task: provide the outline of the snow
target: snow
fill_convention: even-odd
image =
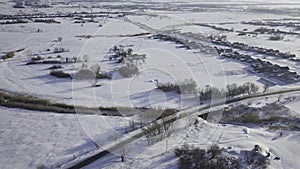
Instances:
[[[0,108],[1,123],[0,126],[1,130],[0,134],[1,138],[0,143],[0,158],[1,168],[5,169],[6,168],[35,168],[39,165],[52,166],[58,166],[81,155],[93,150],[96,149],[96,144],[100,145],[105,143],[111,139],[112,135],[116,135],[116,131],[120,136],[123,131],[118,130],[127,124],[126,120],[116,117],[109,117],[81,115],[75,115],[58,114],[47,112],[35,112],[17,109]]]
[[[28,51],[33,54],[39,54],[43,50],[50,48],[52,51],[53,45],[58,45],[54,41],[60,36],[63,38],[61,46],[70,50],[70,52],[60,54],[64,57],[81,57],[87,53],[90,57],[92,62],[95,60],[99,62],[104,54],[116,43],[125,38],[117,37],[107,38],[107,37],[84,40],[76,38],[75,36],[84,34],[107,35],[112,35],[140,33],[136,26],[120,21],[114,21],[107,23],[108,28],[105,27],[99,28],[97,24],[89,23],[86,24],[82,27],[67,20],[62,20],[62,24],[59,25],[55,24],[27,24],[23,27],[34,30],[31,32],[26,32],[27,39],[19,35],[25,33],[20,31],[19,26],[14,27],[8,32],[6,26],[0,26],[4,28],[0,35],[8,40],[1,43],[0,47],[1,51],[10,51],[25,48],[28,50],[26,51],[18,53],[16,57],[8,61],[1,63],[0,68],[3,73],[1,75],[1,88],[10,91],[24,93],[28,93],[48,98],[57,101],[63,101],[68,103],[72,102],[72,80],[62,80],[49,76],[49,70],[47,70],[51,65],[26,66],[25,64],[30,59],[26,56]],[[50,53],[41,55],[46,58],[50,56],[55,57],[57,56]],[[36,33],[37,28],[43,29],[43,33]],[[69,70],[73,69],[75,65],[67,65]],[[71,26],[72,31],[69,30]],[[47,92],[44,91],[46,87]]]
[[[246,21],[272,19],[288,19],[300,20],[299,16],[291,16],[287,14],[279,14],[248,12],[236,12],[241,10],[287,8],[295,10],[300,7],[298,1],[288,0],[283,1],[275,0],[271,6],[267,0],[253,0],[213,1],[180,0],[172,3],[179,5],[188,2],[192,4],[228,4],[221,11],[209,9],[197,12],[187,10],[179,11],[165,11],[146,9],[141,11],[136,9],[128,10],[135,13],[124,18],[112,17],[97,18],[95,23],[76,24],[72,18],[54,18],[62,24],[33,23],[0,25],[0,53],[25,49],[17,53],[14,58],[5,60],[0,59],[0,88],[7,91],[47,98],[53,101],[89,107],[122,107],[186,108],[199,105],[199,96],[195,94],[188,94],[180,95],[174,92],[163,92],[156,89],[156,82],[176,82],[191,78],[195,80],[200,90],[210,86],[221,88],[225,88],[227,84],[236,83],[240,85],[246,82],[254,82],[262,90],[264,85],[261,81],[261,75],[250,73],[247,65],[227,59],[220,59],[216,54],[193,49],[187,50],[174,43],[153,39],[152,35],[132,36],[142,33],[152,33],[158,31],[174,31],[226,35],[229,41],[236,41],[258,46],[294,53],[299,57],[299,36],[286,35],[284,41],[270,41],[266,35],[260,35],[256,37],[243,37],[237,36],[236,32],[221,32],[210,28],[192,25],[196,23],[205,23],[235,30],[241,30],[245,28],[253,30],[261,26],[242,25],[240,21]],[[80,160],[82,155],[98,150],[104,145],[112,144],[127,132],[126,127],[131,119],[123,117],[115,117],[95,115],[57,114],[49,112],[36,112],[17,109],[11,109],[0,107],[1,122],[0,127],[0,160],[1,168],[34,168],[43,164],[51,168],[58,167],[74,159]],[[227,124],[214,124],[199,119],[199,124],[193,126],[193,122],[198,117],[192,116],[176,121],[173,134],[168,138],[149,147],[145,136],[125,146],[127,158],[125,163],[120,162],[119,150],[100,159],[86,168],[177,168],[178,159],[173,154],[173,149],[187,143],[205,148],[213,143],[217,143],[226,149],[232,146],[231,153],[236,154],[250,150],[257,144],[261,146],[263,150],[271,153],[270,168],[299,168],[299,144],[300,135],[299,131],[269,131],[259,125],[247,126]],[[131,78],[123,78],[116,72],[111,79],[102,79],[97,81],[102,87],[91,87],[91,82],[86,80],[64,79],[55,78],[49,75],[51,65],[25,65],[30,59],[30,55],[39,55],[45,58],[51,57],[58,60],[57,56],[82,58],[88,54],[88,68],[98,63],[104,71],[113,71],[122,65],[109,61],[108,57],[113,53],[108,51],[114,46],[118,45],[130,46],[136,54],[146,54],[146,62],[140,65],[141,69],[140,73]],[[53,8],[34,8],[16,9],[12,8],[13,2],[2,0],[0,4],[1,14],[36,13],[47,13],[90,12],[89,6],[93,4],[105,6],[113,6],[138,4],[138,1],[103,2],[86,4],[82,3],[75,3],[71,5],[58,5]],[[267,97],[257,100],[249,100],[245,103],[250,107],[261,107],[279,99],[278,103],[283,104],[290,109],[292,116],[299,117],[299,92],[282,96]],[[272,57],[264,58],[273,63],[289,66],[293,71],[300,73],[300,68],[298,63]],[[72,64],[63,64],[63,71],[73,73],[79,70],[82,66],[82,62]],[[285,88],[298,87],[299,83],[270,87],[268,91]],[[61,47],[71,51],[57,54],[52,52],[55,47]],[[95,12],[106,11],[112,12],[121,10],[115,9],[92,8]],[[281,30],[288,31],[293,30],[285,27],[277,27]],[[120,113],[128,115],[128,111],[120,109]],[[195,40],[182,36],[178,36],[186,40]],[[240,6],[236,8],[229,4],[239,4]],[[131,113],[139,113],[139,110],[133,109]],[[282,160],[273,160],[277,155]],[[254,57],[262,57],[253,53]],[[165,3],[160,0],[154,0],[158,2]],[[58,37],[63,37],[60,42]]]
[[[123,106],[146,107],[150,105],[155,107],[159,106],[164,107],[187,107],[198,104],[198,99],[195,98],[190,101],[186,101],[178,95],[172,94],[161,98],[158,96],[153,97],[149,100],[141,100],[148,97],[156,87],[154,83],[148,82],[159,77],[159,82],[164,82],[168,81],[173,82],[181,81],[192,78],[198,83],[199,88],[203,88],[208,85],[216,87],[225,88],[227,82],[239,84],[248,81],[254,82],[259,80],[259,77],[243,73],[231,76],[222,74],[223,70],[237,72],[244,72],[246,68],[243,64],[218,59],[216,55],[211,55],[191,50],[177,48],[175,44],[170,42],[164,42],[144,37],[118,37],[118,35],[125,35],[145,32],[133,24],[120,20],[114,20],[108,21],[102,28],[98,28],[97,24],[89,23],[82,27],[79,25],[73,25],[71,21],[64,20],[62,25],[27,24],[27,27],[34,29],[38,27],[44,31],[40,34],[36,33],[30,33],[33,40],[28,43],[21,42],[19,47],[14,46],[14,50],[22,48],[30,49],[32,53],[37,53],[50,47],[49,44],[54,44],[71,50],[69,52],[60,54],[64,57],[78,57],[82,58],[85,54],[89,56],[89,66],[99,63],[102,69],[107,70],[111,70],[112,64],[106,61],[107,52],[115,45],[133,45],[133,52],[140,54],[146,54],[146,63],[142,66],[140,75],[129,78],[116,78],[113,75],[113,80],[98,80],[105,85],[98,88],[91,88],[90,81],[79,81],[67,79],[58,79],[49,75],[50,70],[46,70],[52,65],[24,65],[28,59],[26,55],[27,51],[18,53],[16,57],[0,64],[1,71],[6,73],[0,75],[3,79],[0,83],[2,89],[49,98],[55,101],[59,101],[67,103],[73,103],[90,107],[105,106]],[[81,68],[82,63],[71,64],[63,65],[68,73]],[[86,34],[96,36],[87,40],[75,38],[74,36]],[[12,47],[3,46],[12,42],[8,41],[1,47],[7,51],[12,50]],[[61,44],[52,41],[59,36],[63,38]],[[3,32],[3,36],[9,37],[15,33]],[[55,55],[46,53],[41,56],[46,58]],[[68,29],[72,24],[72,32]]]
[[[300,107],[300,102],[299,104],[300,100],[300,97],[298,96],[291,96],[289,97],[294,99],[293,101],[288,103],[288,104],[285,105],[291,110],[293,116],[294,115],[296,117],[300,117],[300,111],[299,113]]]
[[[177,168],[177,159],[173,153],[174,148],[180,147],[185,143],[205,149],[214,143],[218,143],[220,147],[233,154],[239,154],[245,151],[251,151],[255,145],[259,145],[266,152],[270,152],[271,156],[269,159],[270,163],[269,168],[297,168],[300,164],[298,160],[299,156],[297,152],[299,151],[298,141],[300,134],[298,131],[290,131],[286,132],[284,131],[282,136],[279,136],[279,132],[270,132],[265,129],[266,128],[254,127],[249,128],[244,126],[213,124],[202,121],[196,126],[178,128],[168,139],[168,150],[166,153],[166,140],[157,143],[152,146],[145,148],[145,141],[136,141],[127,146],[127,153],[125,162],[120,162],[119,152],[114,152],[117,154],[111,154],[86,167],[87,169],[98,168],[154,168],[158,167],[165,168]],[[275,157],[280,157],[281,161],[274,160]],[[233,147],[229,150],[227,147]],[[144,150],[143,153],[139,151]],[[176,121],[176,127],[178,124]]]
[[[17,109],[0,108],[2,122],[0,126],[1,130],[0,152],[0,163],[7,168],[34,168],[39,165],[43,164],[47,166],[59,166],[90,151],[96,150],[96,144],[101,146],[112,142],[122,135],[124,130],[121,128],[127,126],[128,122],[126,119],[119,117],[109,117],[93,115],[74,115],[58,114],[46,112],[35,112]],[[300,137],[299,131],[269,131],[259,126],[241,126],[226,124],[215,124],[199,119],[199,124],[193,126],[193,121],[197,117],[193,116],[175,122],[171,136],[166,139],[151,146],[147,146],[147,139],[144,137],[126,145],[126,163],[120,162],[119,151],[116,151],[85,168],[121,168],[125,167],[134,168],[154,168],[158,165],[163,168],[176,168],[177,160],[173,153],[174,148],[179,147],[186,143],[192,144],[201,148],[206,148],[213,143],[217,143],[226,149],[232,147],[229,152],[239,153],[243,151],[249,151],[257,144],[261,146],[264,150],[271,153],[270,164],[270,168],[297,168],[299,164],[297,152],[299,151],[298,141]],[[272,159],[277,156],[282,159],[278,161]],[[300,101],[297,96],[293,103]],[[286,96],[281,97],[284,100]],[[279,132],[283,133],[281,137]],[[295,111],[300,110],[296,108]]]

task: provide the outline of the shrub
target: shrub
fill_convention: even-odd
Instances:
[[[83,58],[84,62],[88,62],[89,60],[89,56],[88,55],[84,55]]]
[[[278,40],[282,40],[285,38],[283,36],[276,34],[278,35],[271,35],[269,38],[269,40],[278,41]]]
[[[32,97],[29,96],[25,97],[22,95],[17,95],[11,99],[9,100],[16,102],[21,102],[35,104],[45,105],[49,105],[51,102],[48,100],[44,99],[40,99]]]
[[[76,63],[78,61],[79,61],[77,57],[72,57],[72,60]]]
[[[216,157],[216,156],[221,154],[221,150],[217,144],[214,144],[210,146],[207,152],[210,153],[211,153],[211,155],[213,158]]]
[[[268,130],[274,131],[281,130],[286,130],[287,128],[288,127],[278,125],[274,125],[272,126],[268,126]],[[296,126],[291,126],[291,129],[294,129],[295,127]]]
[[[70,78],[71,77],[70,74],[66,73],[62,72],[64,71],[58,70],[52,70],[50,73],[50,75],[60,78]]]
[[[37,169],[45,169],[47,167],[43,164],[38,164],[36,168]]]
[[[58,53],[69,52],[69,49],[67,49],[60,47],[55,47],[53,50],[54,53]]]
[[[127,63],[127,64],[119,68],[118,71],[122,76],[127,77],[131,77],[139,73],[139,69],[137,65],[136,67],[136,65],[131,63]]]
[[[208,169],[236,169],[241,168],[240,162],[235,158],[228,155],[226,155],[222,154],[222,150],[217,146],[219,145],[212,145],[212,146],[208,148],[208,150],[191,147],[187,145],[185,145],[181,148],[175,148],[174,152],[177,157],[179,157],[179,161],[178,168],[181,169],[199,168]]]
[[[187,79],[179,83],[180,93],[184,93],[182,94],[189,93],[195,93],[197,89],[197,83],[192,79]]]
[[[245,116],[242,121],[242,122],[247,123],[260,123],[261,121],[258,114],[251,113],[246,115]]]
[[[42,99],[30,96],[18,94],[11,94],[0,92],[0,105],[5,107],[14,108],[18,108],[30,110],[45,111],[51,112],[66,113],[75,113],[72,105],[67,105],[59,103],[53,103],[49,100],[45,99]]]
[[[41,64],[61,64],[62,62],[61,61],[53,60],[44,60],[42,61],[31,61],[26,63],[26,65]]]
[[[91,79],[95,79],[96,77],[95,73],[91,70],[87,69],[80,69],[75,75],[74,73],[74,78],[78,80]]]
[[[40,99],[30,96],[23,95],[19,94],[13,94],[15,95],[4,93],[1,92],[0,94],[0,98],[3,98],[1,99],[0,100],[0,101],[4,101],[5,100],[7,102],[21,102],[27,104],[31,104],[48,105],[52,103],[48,100],[44,99]]]
[[[15,54],[14,52],[9,52],[7,53],[1,58],[5,60],[6,59],[12,58],[16,55]]]
[[[261,154],[262,150],[260,146],[259,145],[255,145],[253,149],[252,150],[247,152],[246,155],[246,160],[247,164],[251,166],[251,168],[259,168],[263,169],[267,168],[268,164],[269,166],[269,162],[267,158],[267,157]]]
[[[0,93],[0,102],[2,102],[6,99],[4,99],[4,94],[2,93]]]

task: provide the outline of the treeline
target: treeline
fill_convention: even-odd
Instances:
[[[34,22],[43,23],[57,23],[59,24],[62,23],[53,19],[34,19]]]
[[[156,88],[165,92],[175,92],[181,94],[194,94],[198,93],[200,96],[200,100],[202,101],[211,100],[212,98],[216,98],[231,97],[235,96],[248,94],[249,95],[257,93],[259,91],[259,87],[253,83],[247,82],[241,85],[237,85],[236,83],[230,84],[226,86],[226,89],[222,89],[210,86],[204,89],[199,90],[197,87],[197,83],[192,79],[186,79],[183,81],[181,81],[177,83],[172,83],[168,82],[164,83],[157,82],[156,87],[158,87]]]
[[[169,92],[173,91],[180,94],[196,93],[197,91],[197,83],[192,79],[186,79],[183,81],[181,81],[177,83],[172,83],[168,82],[164,83],[157,82],[156,87],[161,90],[165,92]]]
[[[204,23],[197,23],[194,25],[202,26],[203,27],[207,27],[220,31],[234,32],[234,29],[232,28],[230,29],[221,27],[217,27],[217,26]]]
[[[20,19],[15,19],[17,20],[11,20],[1,21],[0,23],[1,25],[10,24],[19,24],[28,23],[28,21]]]
[[[200,94],[200,101],[205,101],[213,99],[228,97],[233,97],[235,96],[248,94],[249,95],[257,93],[259,91],[259,87],[254,84],[254,83],[247,82],[241,85],[237,85],[236,83],[230,84],[226,86],[226,90],[213,87],[207,87],[206,89],[202,89],[199,94]]]

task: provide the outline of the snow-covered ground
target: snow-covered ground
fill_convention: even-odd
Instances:
[[[151,104],[157,106],[180,107],[180,105],[184,107],[197,104],[197,101],[187,102],[182,103],[182,98],[176,94],[168,93],[163,96],[154,91],[155,87],[153,80],[165,81],[170,78],[174,81],[192,78],[197,82],[199,88],[204,88],[208,85],[221,88],[225,88],[227,84],[236,83],[253,82],[262,88],[261,77],[248,72],[249,67],[241,63],[225,60],[221,60],[215,55],[210,55],[193,50],[185,50],[174,43],[148,39],[149,36],[131,37],[130,35],[149,32],[131,23],[121,19],[106,18],[96,19],[97,23],[75,24],[73,18],[57,19],[62,24],[29,23],[25,24],[0,25],[0,32],[1,42],[0,47],[1,53],[26,48],[23,52],[16,53],[16,57],[0,63],[1,77],[0,86],[5,90],[49,98],[55,101],[71,103],[93,107],[98,106],[143,106],[147,107]],[[181,29],[181,32],[189,32],[207,34],[215,34],[226,35],[230,41],[237,41],[269,48],[277,49],[299,55],[298,36],[288,36],[288,40],[275,42],[267,40],[264,36],[254,37],[238,37],[235,32],[230,33],[222,32],[199,26],[189,26],[185,24],[198,23],[210,23],[217,25],[223,23],[230,23],[219,26],[239,30],[246,27],[239,22],[244,21],[270,19],[299,18],[294,16],[258,13],[243,13],[230,11],[208,12],[173,11],[167,13],[155,11],[152,16],[150,11],[145,10],[143,15],[131,15],[126,17],[132,21],[142,24],[154,29],[166,30]],[[84,55],[88,55],[89,59],[88,67],[99,63],[104,71],[112,70],[112,64],[106,61],[108,52],[114,45],[133,45],[133,52],[140,54],[146,54],[146,62],[142,67],[140,75],[129,78],[115,78],[111,80],[98,80],[103,86],[96,88],[91,88],[90,82],[76,81],[68,79],[60,79],[50,76],[48,68],[53,65],[23,65],[30,60],[30,55],[38,54],[44,58],[50,57],[54,58],[58,55],[52,52],[55,47],[62,47],[70,51],[59,54],[63,58],[70,57],[78,57],[82,59]],[[290,66],[291,70],[299,73],[299,65],[291,62],[274,58],[266,58],[273,63]],[[64,71],[68,73],[75,73],[82,63],[77,64],[63,64]],[[240,72],[232,75],[223,75],[227,72]],[[58,37],[62,37],[62,41],[58,41]],[[88,34],[91,38],[85,38]],[[254,28],[256,26],[248,26]]]
[[[126,132],[125,128],[129,126],[128,119],[120,117],[101,116],[93,115],[72,115],[58,114],[46,112],[35,112],[17,109],[1,108],[1,123],[0,160],[2,168],[35,168],[42,165],[49,167],[57,167],[84,154],[97,149],[97,146],[101,146],[116,141]],[[270,163],[270,168],[296,168],[300,165],[298,159],[298,153],[299,149],[298,142],[300,135],[299,131],[269,131],[266,127],[251,125],[242,125],[218,124],[210,123],[198,118],[199,123],[196,126],[193,121],[198,117],[192,116],[181,120],[177,120],[173,126],[171,136],[149,147],[145,136],[125,146],[126,162],[120,162],[120,151],[115,151],[86,167],[87,168],[176,168],[178,160],[173,153],[174,148],[179,147],[186,143],[202,148],[206,148],[213,143],[217,143],[232,155],[237,155],[245,151],[249,151],[257,144],[261,146],[265,152],[271,152]],[[281,102],[290,108],[292,115],[299,116],[299,97],[296,93],[292,95],[286,95],[280,96]],[[265,99],[248,101],[244,104],[251,106],[261,107],[278,99],[278,96],[273,96]],[[295,99],[291,101],[284,102],[290,97]],[[280,157],[280,160],[274,160],[275,157]],[[280,132],[283,133],[280,137]]]
[[[105,21],[103,27],[99,28],[97,23],[88,23],[82,26],[63,19],[61,24],[38,24],[32,23],[23,25],[13,26],[9,30],[8,26],[2,26],[3,30],[2,37],[9,39],[0,45],[4,52],[24,48],[28,50],[18,53],[16,57],[0,63],[0,70],[5,73],[1,74],[3,80],[0,83],[2,89],[49,98],[55,101],[61,101],[67,103],[73,102],[77,105],[82,105],[91,107],[102,106],[129,106],[148,107],[150,104],[154,106],[181,107],[180,105],[184,107],[197,104],[199,103],[195,97],[192,102],[181,100],[182,98],[175,94],[167,94],[165,99],[159,97],[160,95],[152,97],[152,104],[149,100],[150,95],[158,92],[151,92],[156,88],[155,83],[149,81],[157,79],[161,82],[169,81],[172,82],[181,81],[191,78],[197,82],[199,88],[204,88],[208,85],[221,88],[225,88],[227,84],[236,83],[241,84],[245,82],[254,82],[260,80],[254,74],[250,75],[246,73],[246,66],[242,64],[218,59],[217,55],[206,54],[193,50],[187,50],[179,47],[174,43],[155,40],[148,37],[120,37],[120,35],[128,35],[147,32],[130,23],[114,19]],[[70,50],[70,52],[59,54],[63,57],[77,57],[81,58],[85,55],[89,56],[88,66],[92,66],[98,63],[104,71],[111,70],[111,63],[106,61],[108,59],[106,55],[109,50],[116,45],[132,45],[134,53],[142,54],[146,54],[146,62],[142,67],[139,75],[132,78],[114,78],[111,80],[100,80],[97,82],[105,85],[97,88],[92,88],[89,81],[79,81],[68,79],[59,79],[49,75],[50,70],[46,70],[53,65],[24,65],[30,60],[27,55],[29,49],[32,54],[40,54],[43,58],[54,57],[58,54],[44,51],[49,48],[52,50],[55,46],[63,47]],[[63,67],[66,72],[73,72],[81,67],[82,63],[64,64]],[[22,27],[32,31],[27,32],[28,40],[21,40],[13,36],[24,33]],[[77,38],[78,35],[93,35],[94,37],[90,39]],[[224,71],[235,72],[242,72],[235,75],[224,75]],[[44,31],[41,33],[33,32],[39,28]],[[57,37],[62,37],[62,41],[57,43]],[[264,85],[256,82],[260,87]]]
[[[74,18],[53,18],[61,24],[32,23],[0,25],[0,49],[1,57],[6,52],[24,50],[16,53],[14,58],[0,61],[0,89],[20,93],[47,98],[53,101],[90,107],[111,107],[116,106],[185,108],[199,104],[199,96],[195,94],[188,94],[180,95],[174,92],[165,93],[156,89],[156,82],[175,82],[191,78],[195,80],[200,90],[210,86],[221,88],[226,88],[226,84],[251,82],[257,84],[263,91],[262,75],[248,72],[249,66],[242,63],[220,58],[215,52],[204,52],[198,49],[186,49],[176,43],[154,39],[152,35],[141,35],[141,33],[152,33],[156,31],[170,31],[189,32],[205,34],[226,35],[228,40],[242,42],[249,45],[275,49],[285,52],[295,53],[300,58],[299,35],[286,35],[283,41],[268,41],[268,35],[248,36],[244,37],[238,36],[236,32],[228,32],[218,31],[210,28],[192,25],[196,23],[207,23],[221,27],[240,31],[246,28],[251,31],[261,26],[242,25],[241,21],[247,21],[271,19],[292,19],[299,22],[299,16],[293,16],[289,14],[277,14],[271,13],[239,12],[245,10],[258,9],[278,9],[287,8],[293,10],[299,9],[299,4],[288,5],[299,1],[285,0],[284,5],[280,5],[283,1],[276,0],[272,6],[265,0],[254,0],[250,2],[245,0],[222,1],[171,1],[179,6],[174,5],[172,9],[178,7],[179,11],[171,10],[161,11],[157,9],[150,9],[153,4],[149,3],[149,9],[140,10],[136,9],[128,10],[137,13],[120,18],[113,14],[109,17],[95,18],[96,22],[76,23]],[[35,168],[43,165],[53,168],[57,167],[104,144],[114,142],[124,134],[129,124],[129,119],[122,117],[116,117],[92,115],[76,115],[56,114],[48,112],[35,112],[16,109],[0,108],[0,162],[1,168]],[[119,152],[115,152],[91,164],[88,168],[177,168],[177,160],[173,153],[173,149],[186,143],[193,144],[202,148],[206,148],[213,143],[217,143],[226,149],[232,146],[231,153],[235,155],[250,150],[257,144],[267,151],[271,153],[270,168],[299,168],[299,144],[300,135],[299,131],[269,131],[261,126],[245,126],[213,124],[199,119],[199,125],[189,125],[197,117],[190,117],[176,122],[173,133],[169,138],[150,146],[146,145],[148,140],[144,137],[125,146],[126,156],[126,162],[120,162]],[[97,80],[101,87],[91,87],[91,82],[87,80],[62,79],[51,76],[49,68],[54,64],[25,65],[34,55],[38,55],[46,59],[50,57],[55,60],[62,60],[56,56],[60,54],[63,59],[76,57],[82,60],[86,54],[88,58],[87,64],[82,62],[62,64],[64,72],[73,73],[85,66],[90,67],[99,63],[103,71],[112,71],[121,65],[107,59],[113,54],[110,50],[113,46],[130,46],[134,53],[146,55],[145,63],[140,65],[140,73],[131,78],[124,78],[117,73],[113,74],[113,78]],[[27,7],[23,9],[12,8],[13,3],[7,0],[0,0],[0,14],[45,13],[91,12],[89,6],[92,4],[75,3],[70,6],[61,4],[50,8],[35,8]],[[299,118],[299,96],[295,93],[289,97],[293,100],[285,102],[290,95],[269,97],[258,100],[252,100],[246,103],[251,107],[261,107],[275,101],[279,98],[280,102],[290,109],[292,115]],[[225,10],[209,9],[196,12],[185,9],[180,12],[180,4],[189,4],[195,5],[210,4],[226,4]],[[300,73],[300,63],[273,57],[265,57],[268,61],[282,65],[289,66],[291,70]],[[94,12],[104,11],[108,12],[123,11],[123,9],[117,9],[119,5],[134,5],[139,4],[138,0],[130,2],[122,1],[117,3],[111,2],[106,2],[100,5],[114,6],[114,9],[94,8]],[[270,87],[268,91],[292,87],[299,87],[299,83]],[[67,53],[52,53],[55,47],[69,49]],[[285,27],[277,28],[286,31],[300,31]],[[240,4],[238,8],[231,8],[235,4]],[[156,0],[164,5],[169,5],[160,0]],[[272,160],[277,155],[281,160]]]
[[[300,97],[294,96],[295,97],[294,101],[289,103],[286,105],[291,111],[294,116],[299,117],[300,117],[299,113],[298,113],[300,109]]]
[[[172,168],[177,168],[178,159],[175,156],[173,151],[175,147],[180,147],[187,143],[203,149],[205,149],[212,144],[216,143],[230,153],[235,155],[242,154],[246,151],[251,151],[255,145],[260,145],[265,152],[270,152],[271,155],[269,159],[270,163],[269,168],[283,169],[286,168],[298,168],[299,164],[297,153],[300,149],[298,145],[298,141],[300,134],[298,131],[283,131],[282,137],[279,132],[272,132],[268,131],[264,128],[258,127],[254,127],[248,128],[243,126],[212,124],[204,121],[197,125],[185,128],[177,128],[172,136],[152,146],[147,147],[145,141],[140,140],[126,146],[127,156],[125,162],[120,162],[119,152],[116,152],[116,155],[109,155],[84,168],[92,169],[101,168],[163,168],[167,169]],[[274,160],[275,157],[280,157],[280,160]],[[232,147],[229,151],[228,147]],[[143,149],[143,153],[139,151]]]
[[[0,108],[1,123],[0,126],[0,134],[1,138],[0,143],[0,163],[2,169],[17,168],[35,168],[40,165],[56,167],[79,156],[97,148],[95,147],[117,139],[113,137],[121,136],[124,131],[124,127],[128,125],[128,122],[122,118],[114,117],[79,115],[72,115],[58,114],[47,112],[35,112],[17,109]]]

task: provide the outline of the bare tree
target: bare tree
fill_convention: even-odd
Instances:
[[[96,75],[98,72],[99,74],[100,69],[100,65],[98,64],[94,64],[96,65],[91,66],[90,70]]]
[[[92,71],[93,75],[90,79],[90,84],[91,82],[92,87],[96,87],[97,81],[97,74],[98,74],[100,70],[100,66],[98,64],[94,64],[96,65],[91,66],[90,70]]]
[[[125,148],[126,148],[124,144],[121,148],[120,152],[121,162],[125,162],[126,153],[127,153]]]
[[[89,56],[88,55],[84,55],[83,58],[84,62],[88,62],[89,60]]]
[[[62,37],[61,37],[59,37],[57,38],[60,43],[63,39]]]
[[[279,103],[282,97],[282,95],[280,93],[277,100]]]
[[[269,86],[270,85],[266,84],[265,83],[263,93],[265,93],[269,87]]]

